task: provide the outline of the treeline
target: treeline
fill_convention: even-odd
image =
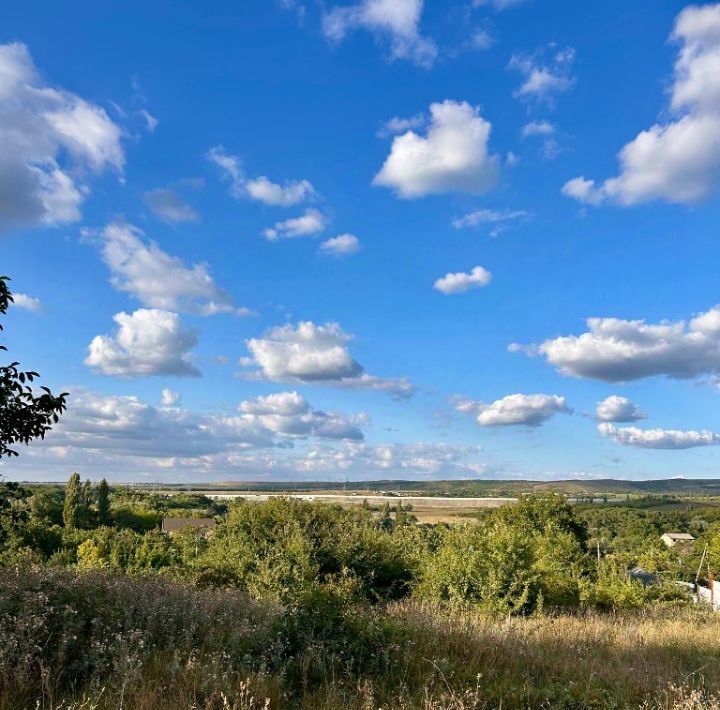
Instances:
[[[203,587],[238,589],[257,599],[287,604],[323,604],[340,608],[413,598],[456,607],[471,607],[495,614],[526,614],[546,609],[639,607],[649,603],[684,600],[685,592],[670,582],[693,577],[694,555],[683,557],[661,546],[662,525],[650,512],[611,508],[578,510],[557,493],[522,496],[517,504],[483,512],[476,524],[440,525],[419,524],[400,505],[377,512],[364,505],[351,508],[279,498],[262,503],[238,501],[228,507],[203,496],[187,494],[165,496],[84,483],[74,474],[65,489],[4,483],[0,491],[0,565],[31,563],[88,570],[103,569],[132,574],[155,574]],[[219,524],[212,532],[189,526],[169,536],[158,529],[165,516],[214,517]],[[627,577],[629,567],[639,564],[657,573],[660,583],[647,587]],[[684,526],[692,530],[704,526],[703,533],[720,553],[717,523],[697,520]]]

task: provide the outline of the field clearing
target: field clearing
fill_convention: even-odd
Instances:
[[[485,497],[444,497],[397,495],[322,493],[286,493],[270,494],[261,492],[235,493],[219,493],[215,491],[197,491],[191,493],[204,495],[213,499],[226,501],[240,498],[253,502],[262,502],[274,498],[288,498],[333,504],[349,507],[366,504],[377,510],[387,505],[393,509],[400,504],[409,513],[417,518],[420,523],[444,523],[448,524],[460,521],[476,522],[475,513],[479,510],[496,508],[516,502],[517,498]]]

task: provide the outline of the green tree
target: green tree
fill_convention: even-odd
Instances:
[[[73,473],[70,478],[66,486],[63,513],[63,522],[65,527],[72,528],[80,527],[82,516],[82,511],[83,493],[79,473]]]
[[[107,481],[103,478],[100,482],[97,489],[97,521],[99,525],[104,526],[109,525],[111,520],[110,513],[109,487]]]
[[[4,456],[18,456],[17,451],[12,447],[17,444],[27,444],[34,439],[43,438],[52,425],[58,421],[60,415],[66,408],[66,392],[55,397],[47,387],[41,387],[43,394],[36,395],[27,383],[31,383],[39,375],[35,371],[20,371],[18,362],[12,362],[8,365],[0,366],[0,458]],[[0,315],[4,315],[14,299],[7,285],[8,277],[0,276]],[[6,346],[0,345],[0,351],[6,351]]]

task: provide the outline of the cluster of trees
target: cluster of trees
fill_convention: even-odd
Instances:
[[[644,567],[660,572],[666,581],[693,577],[694,555],[681,557],[658,543],[660,524],[651,511],[579,509],[557,493],[522,496],[517,504],[483,512],[478,522],[451,526],[420,524],[400,506],[374,511],[365,505],[351,508],[279,498],[262,503],[237,501],[228,508],[202,496],[186,494],[167,496],[82,483],[75,473],[65,488],[6,484],[0,488],[0,565],[23,561],[88,569],[106,569],[132,574],[157,574],[206,587],[235,588],[256,598],[292,605],[320,597],[338,605],[374,603],[413,597],[455,606],[472,606],[494,614],[527,613],[543,608],[638,606],[660,599],[682,598],[683,589],[664,583],[648,589],[628,578],[627,570],[644,559]],[[211,532],[191,527],[169,536],[158,528],[163,515],[215,517],[219,525]],[[594,535],[614,529],[616,550],[603,549],[599,561]],[[704,533],[720,547],[720,527],[709,522]]]

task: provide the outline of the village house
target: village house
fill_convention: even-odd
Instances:
[[[666,532],[661,537],[661,539],[665,545],[669,548],[675,547],[677,545],[684,547],[692,546],[695,540],[693,536],[687,533],[673,532]]]

